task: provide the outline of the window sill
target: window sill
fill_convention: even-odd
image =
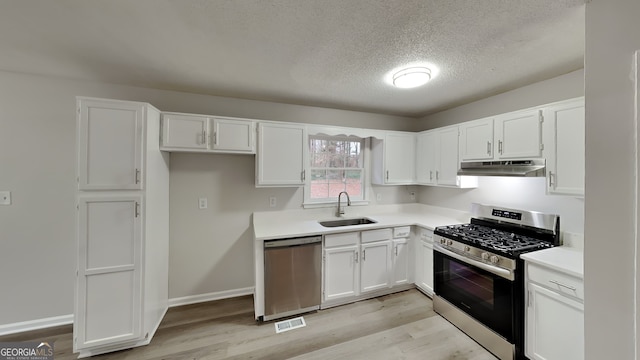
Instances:
[[[333,201],[329,202],[311,202],[303,203],[303,209],[320,208],[337,207],[337,201]],[[369,201],[365,200],[354,200],[352,201],[351,202],[351,206],[364,206],[369,205]],[[340,202],[345,206],[346,206],[346,202]]]

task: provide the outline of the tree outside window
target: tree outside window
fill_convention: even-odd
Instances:
[[[314,202],[318,202],[335,200],[341,191],[347,191],[352,199],[364,199],[363,186],[364,163],[363,152],[364,139],[352,137],[329,137],[309,136],[310,170],[309,199]]]

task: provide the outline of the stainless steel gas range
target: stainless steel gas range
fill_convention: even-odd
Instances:
[[[472,204],[471,212],[473,216],[469,224],[436,227],[434,231],[434,310],[459,328],[502,360],[525,359],[524,352],[524,264],[520,257],[523,253],[560,245],[559,228],[559,216],[555,215],[476,204]]]

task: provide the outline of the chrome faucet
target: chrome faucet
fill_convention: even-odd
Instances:
[[[338,198],[338,206],[336,214],[337,217],[342,217],[340,216],[344,215],[344,208],[341,208],[341,195],[344,194],[346,195],[347,199],[347,206],[351,206],[350,198],[348,193],[345,191],[343,191],[339,193]]]

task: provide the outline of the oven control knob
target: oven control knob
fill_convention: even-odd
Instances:
[[[451,240],[447,240],[447,245],[452,246],[453,245],[453,241]]]
[[[496,264],[499,262],[499,258],[495,255],[494,255],[492,256],[491,256],[489,260],[490,260],[491,263]]]
[[[482,260],[487,261],[488,261],[489,257],[489,254],[485,252],[484,251],[481,255]]]
[[[440,243],[443,244],[447,243],[446,242],[446,240],[444,239],[440,239]]]
[[[465,246],[464,249],[466,252],[469,252],[471,248],[469,246]]]

